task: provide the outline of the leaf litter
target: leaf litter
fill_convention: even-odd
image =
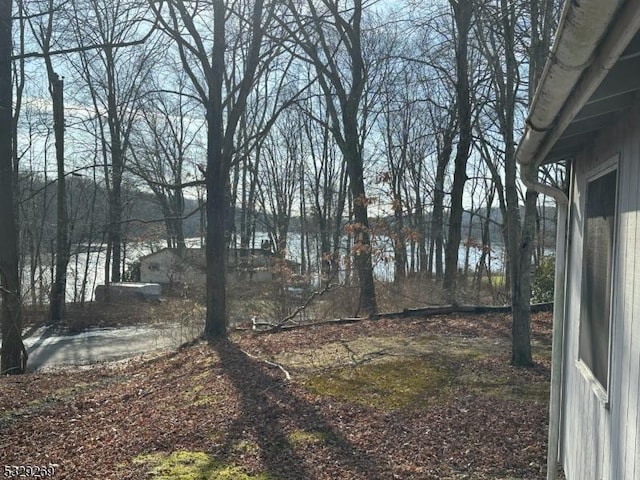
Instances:
[[[81,370],[70,369],[0,378],[0,465],[57,465],[55,479],[206,479],[210,478],[283,479],[543,479],[545,466],[551,320],[549,313],[539,313],[532,320],[536,366],[525,370],[510,366],[509,315],[454,315],[423,319],[387,319],[343,325],[327,325],[267,335],[235,333],[226,341],[194,343],[169,354]]]

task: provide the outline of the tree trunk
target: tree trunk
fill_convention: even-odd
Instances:
[[[436,278],[442,278],[443,274],[443,260],[442,255],[444,243],[444,175],[449,156],[447,159],[447,163],[443,163],[439,156],[439,161],[437,167],[435,183],[433,195],[433,211],[431,221],[432,240],[431,244],[432,258],[434,258],[435,274]]]
[[[183,217],[185,212],[184,195],[182,188],[177,188],[174,193],[173,199],[173,226],[177,251],[181,256],[186,248],[186,243],[184,231]],[[181,181],[182,174],[178,173],[176,180]]]
[[[18,266],[18,237],[14,194],[15,180],[12,151],[12,91],[11,60],[12,38],[11,26],[12,18],[12,1],[0,1],[0,225],[0,282],[2,301],[0,305],[0,324],[2,336],[2,342],[0,358],[0,374],[20,374],[26,371],[27,353],[22,341],[22,329],[21,306]]]
[[[530,307],[532,267],[531,260],[535,230],[535,220],[537,193],[529,189],[526,195],[524,220],[518,246],[518,253],[512,259],[511,289],[513,314],[512,325],[512,351],[511,364],[519,366],[531,366],[532,362],[530,321],[531,311]]]
[[[443,289],[451,302],[455,302],[458,261],[458,252],[461,239],[461,231],[463,208],[462,203],[465,183],[467,179],[466,168],[470,150],[472,137],[471,120],[471,105],[469,79],[468,45],[473,13],[471,0],[450,0],[453,8],[457,32],[456,57],[456,68],[457,80],[456,89],[459,129],[459,136],[454,165],[454,176],[451,194],[451,206],[449,218],[448,239],[445,252],[445,269],[443,281]]]
[[[339,193],[333,219],[332,245],[331,266],[330,270],[332,275],[339,273],[340,267],[339,263],[340,257],[341,240],[343,233],[343,217],[347,201],[347,193],[348,177],[345,169],[340,171],[339,189]]]
[[[226,336],[227,328],[226,279],[226,248],[225,229],[218,226],[225,225],[227,204],[227,200],[225,195],[226,179],[220,169],[211,168],[207,173],[207,239],[205,247],[207,270],[206,292],[207,308],[205,330],[205,338],[220,338]]]
[[[406,269],[407,262],[406,241],[404,230],[402,198],[400,193],[396,193],[394,200],[394,231],[392,235],[392,239],[394,248],[394,282],[398,283],[405,279],[407,274]]]
[[[121,278],[120,270],[121,254],[122,232],[122,191],[121,187],[122,181],[122,170],[121,172],[122,158],[120,148],[112,145],[112,160],[113,164],[112,185],[112,189],[109,196],[109,211],[108,242],[111,254],[110,257],[111,273],[110,274],[111,282],[120,282]]]
[[[428,271],[429,265],[429,259],[425,242],[430,241],[431,235],[427,230],[427,225],[420,196],[420,192],[416,190],[416,202],[414,218],[414,227],[418,233],[417,250],[418,248],[418,267],[417,271],[424,273]],[[429,270],[428,275],[432,274]]]
[[[435,274],[436,278],[442,278],[444,270],[443,265],[444,233],[444,182],[447,170],[453,150],[453,142],[455,135],[455,113],[451,112],[449,116],[449,120],[446,125],[445,130],[438,138],[438,151],[435,182],[433,193],[433,209],[431,221],[430,262],[429,273],[431,273],[435,264]]]
[[[307,223],[306,200],[304,192],[304,172],[303,163],[301,162],[299,166],[299,197],[300,217],[299,215],[300,223],[300,257],[301,269],[299,273],[303,275],[307,272],[306,264],[309,253],[306,249],[305,240],[308,238],[306,225]]]
[[[207,307],[204,337],[211,339],[225,337],[227,332],[226,291],[226,251],[225,233],[227,204],[226,191],[229,172],[225,164],[223,145],[224,140],[222,90],[224,72],[225,34],[225,6],[223,0],[216,0],[213,5],[214,11],[214,35],[211,68],[211,77],[209,81],[209,102],[207,110],[208,131],[206,184],[207,192],[206,207],[207,213],[206,268],[206,301]]]
[[[113,49],[108,47],[104,50],[107,68],[107,117],[111,144],[110,157],[112,165],[111,189],[109,193],[109,207],[108,243],[111,249],[110,263],[111,267],[111,282],[121,282],[121,257],[122,235],[122,213],[123,209],[122,196],[122,179],[124,167],[124,156],[122,140],[122,125],[116,98],[117,83],[114,69],[115,63]]]
[[[351,194],[353,201],[354,229],[353,233],[354,237],[353,255],[359,282],[359,306],[358,311],[368,314],[376,313],[377,309],[373,271],[371,242],[368,215],[368,200],[366,196],[363,174],[363,168],[361,155],[357,148],[357,135],[350,134],[345,121],[345,134],[346,146],[344,155],[346,160],[350,183]]]
[[[68,217],[66,205],[66,184],[64,158],[64,122],[63,81],[49,67],[52,92],[57,170],[57,193],[56,197],[57,211],[56,238],[55,267],[55,276],[51,294],[50,315],[50,321],[55,324],[61,323],[64,312],[66,299],[67,268],[70,256],[70,247],[68,239]]]

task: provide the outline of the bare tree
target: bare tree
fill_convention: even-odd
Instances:
[[[55,71],[50,53],[55,42],[54,35],[56,11],[60,9],[55,5],[53,0],[37,4],[38,12],[32,16],[25,10],[31,32],[42,53],[47,74],[47,79],[53,112],[53,127],[55,143],[56,161],[56,230],[55,253],[55,271],[51,289],[50,299],[49,318],[52,323],[59,323],[62,319],[65,307],[66,299],[67,269],[70,256],[69,229],[69,221],[67,205],[65,165],[65,155],[64,82]]]
[[[339,152],[328,125],[328,114],[321,96],[309,98],[301,107],[305,113],[302,129],[304,133],[305,141],[308,145],[308,156],[305,162],[305,185],[311,200],[309,215],[310,230],[315,232],[318,243],[317,251],[321,281],[324,282],[337,274],[339,267],[340,240],[343,234],[344,216],[347,193],[347,185],[346,164],[339,159]]]
[[[469,43],[469,32],[459,32],[452,14],[454,10],[451,5],[446,8],[429,4],[413,4],[409,17],[410,30],[406,36],[413,39],[413,48],[407,48],[401,57],[412,63],[422,66],[424,71],[420,76],[426,106],[427,124],[433,136],[435,168],[431,173],[432,193],[432,208],[429,223],[429,245],[424,271],[429,275],[435,274],[436,278],[442,279],[445,268],[443,256],[447,239],[445,232],[447,226],[449,205],[447,199],[452,190],[450,168],[455,142],[459,138],[460,114],[458,103],[460,95],[467,96],[471,93],[468,47]],[[466,149],[464,143],[457,146],[460,153],[459,162],[466,162],[463,154]],[[417,202],[416,209],[421,215],[428,207]],[[460,18],[463,29],[468,28],[465,18]],[[458,184],[463,183],[465,176],[458,175]],[[458,83],[458,75],[463,75],[462,84]],[[467,99],[469,115],[471,99]],[[457,212],[461,216],[461,206],[457,206]],[[465,88],[470,91],[465,95]],[[453,253],[457,255],[457,248]],[[460,190],[460,184],[456,188]]]
[[[458,254],[461,238],[464,186],[467,179],[466,168],[471,148],[472,138],[472,101],[470,85],[469,45],[474,8],[473,0],[450,0],[456,29],[455,44],[456,78],[456,99],[458,130],[458,140],[454,162],[454,176],[451,191],[451,207],[449,217],[448,239],[445,250],[445,268],[443,280],[443,288],[451,300],[455,302],[458,268]]]
[[[0,374],[17,374],[24,373],[26,369],[27,353],[22,340],[22,325],[20,287],[18,268],[18,234],[16,222],[15,193],[15,174],[12,150],[13,118],[12,114],[13,104],[12,65],[11,61],[12,47],[12,1],[0,1],[0,222],[3,226],[0,230],[0,292],[1,296],[0,311],[0,318],[2,337],[2,344],[0,356]]]
[[[403,74],[394,76],[389,82],[386,92],[386,98],[381,107],[383,112],[378,119],[381,126],[385,150],[386,170],[378,176],[380,183],[388,188],[393,216],[387,227],[387,233],[391,240],[394,256],[394,280],[397,284],[406,277],[408,265],[407,252],[407,241],[409,237],[404,219],[410,215],[409,207],[414,189],[408,186],[412,180],[421,180],[421,175],[415,175],[417,170],[421,168],[423,158],[418,159],[412,153],[416,135],[421,136],[426,134],[426,126],[421,124],[418,132],[414,125],[420,122],[419,101],[414,95],[420,91],[416,88],[414,75],[409,71],[410,65],[404,65]],[[421,206],[421,194],[415,202]],[[415,159],[420,165],[413,164]]]
[[[70,29],[73,33],[74,49],[77,55],[69,58],[74,69],[84,81],[97,124],[102,152],[102,168],[109,197],[107,217],[107,245],[106,278],[116,282],[120,281],[123,261],[122,256],[123,232],[123,178],[131,136],[141,105],[141,97],[149,77],[157,50],[151,41],[144,44],[136,44],[146,39],[151,25],[146,25],[150,17],[144,4],[122,0],[113,1],[93,0],[77,0],[73,5],[69,20]]]
[[[205,110],[207,126],[207,162],[205,179],[206,191],[207,233],[206,237],[207,281],[206,289],[207,307],[205,334],[208,338],[225,336],[227,325],[226,265],[226,247],[227,239],[225,232],[228,221],[230,197],[230,172],[239,146],[235,144],[237,129],[256,81],[280,52],[274,45],[265,45],[264,32],[273,26],[276,4],[259,0],[252,3],[241,1],[226,3],[221,0],[213,0],[210,9],[201,10],[199,5],[188,5],[178,0],[152,4],[165,32],[176,42],[183,65]],[[203,22],[204,18],[212,18],[212,30],[208,30],[208,23]],[[227,56],[227,48],[230,44],[234,47]]]
[[[367,67],[363,57],[362,32],[363,1],[355,0],[352,6],[344,6],[340,0],[323,0],[319,2],[309,1],[302,6],[291,1],[287,2],[293,23],[281,23],[295,39],[295,47],[303,50],[305,60],[310,62],[314,67],[324,95],[330,119],[330,128],[343,156],[347,168],[354,218],[350,229],[354,239],[353,253],[359,280],[359,310],[365,313],[375,313],[377,309],[373,271],[371,240],[368,210],[370,199],[366,195],[361,116],[363,112],[363,98],[367,81]]]
[[[145,96],[146,100],[140,112],[141,124],[133,134],[130,146],[131,162],[128,169],[145,181],[162,207],[166,227],[168,247],[175,248],[180,252],[186,247],[183,220],[186,213],[183,182],[195,173],[195,161],[200,149],[200,143],[204,123],[201,119],[201,104],[193,99],[185,89],[189,81],[183,73],[175,71],[169,77],[175,81],[165,78],[168,67],[163,68],[162,78],[155,78]]]
[[[526,104],[525,99],[533,94],[535,84],[541,72],[541,50],[548,51],[552,28],[553,1],[510,2],[506,0],[501,0],[494,6],[488,5],[480,12],[485,18],[478,28],[483,52],[491,75],[491,96],[496,100],[490,103],[493,111],[488,115],[495,119],[501,144],[495,148],[501,161],[486,162],[493,175],[506,224],[506,243],[508,271],[513,312],[512,331],[512,354],[511,361],[514,365],[527,366],[532,365],[530,321],[530,311],[532,260],[537,212],[536,208],[537,194],[529,189],[524,194],[524,214],[522,218],[515,153],[516,147],[515,141],[516,115]],[[527,84],[523,83],[520,74],[525,59],[520,50],[523,43],[527,46],[525,50],[531,60],[529,67],[529,78]],[[519,29],[523,19],[528,20],[532,30],[528,39]],[[499,167],[502,161],[504,168],[502,172]],[[500,28],[495,28],[496,18]]]
[[[435,132],[436,146],[436,170],[434,179],[433,202],[433,207],[431,221],[431,240],[429,252],[429,272],[435,271],[436,278],[442,278],[444,274],[443,254],[445,242],[444,232],[445,228],[445,181],[447,177],[448,169],[453,150],[453,144],[457,131],[457,117],[455,113],[455,100],[443,108],[430,104],[430,115],[434,124],[442,126]]]
[[[264,152],[272,142],[268,140],[271,127],[278,117],[277,112],[283,110],[282,106],[290,104],[288,100],[279,106],[273,102],[280,98],[292,98],[296,96],[288,75],[282,75],[283,68],[289,70],[297,69],[296,65],[291,64],[291,58],[281,58],[271,60],[271,65],[256,80],[253,93],[247,100],[247,106],[239,121],[239,126],[236,130],[236,138],[237,152],[234,159],[231,187],[231,209],[229,227],[233,229],[234,245],[238,244],[237,239],[239,232],[240,246],[246,249],[254,242],[259,215],[257,210],[259,201],[260,167],[268,152]],[[235,225],[237,207],[239,207],[239,226]]]
[[[291,110],[281,116],[260,149],[262,159],[258,163],[258,198],[266,219],[266,227],[273,240],[278,254],[284,258],[287,251],[287,240],[293,207],[298,189],[299,175],[299,166],[303,153],[302,148],[299,111]]]

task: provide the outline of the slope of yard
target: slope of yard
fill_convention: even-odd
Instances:
[[[535,368],[517,369],[509,366],[509,316],[463,316],[365,321],[349,325],[327,325],[267,335],[233,334],[229,342],[198,343],[150,360],[105,365],[86,370],[69,370],[0,378],[0,470],[18,473],[17,466],[50,466],[56,479],[391,479],[544,479],[551,316],[544,312],[533,317]]]

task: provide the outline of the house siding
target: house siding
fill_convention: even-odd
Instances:
[[[206,276],[196,268],[183,261],[172,251],[168,249],[164,249],[152,254],[148,255],[140,259],[140,278],[142,282],[146,282],[159,283],[165,285],[189,284],[200,285],[204,285]]]
[[[204,288],[206,284],[206,267],[204,250],[198,249],[187,249],[183,258],[174,251],[166,248],[140,258],[140,281],[145,282],[159,283],[165,285],[185,285],[197,288]],[[231,282],[270,282],[276,280],[279,269],[275,262],[279,261],[276,256],[270,253],[265,254],[262,250],[250,250],[238,255],[231,254],[227,266],[227,279]],[[292,273],[298,273],[301,265],[285,259],[285,266],[289,268]]]
[[[640,367],[640,256],[638,250],[640,239],[639,222],[640,196],[640,103],[613,125],[596,136],[593,142],[573,162],[571,206],[569,230],[568,264],[563,385],[562,434],[560,456],[568,480],[589,480],[640,479],[640,461],[638,435],[640,428],[640,394],[639,389]],[[618,159],[617,243],[614,252],[610,370],[607,403],[578,360],[581,301],[584,218],[587,180],[613,157]]]

